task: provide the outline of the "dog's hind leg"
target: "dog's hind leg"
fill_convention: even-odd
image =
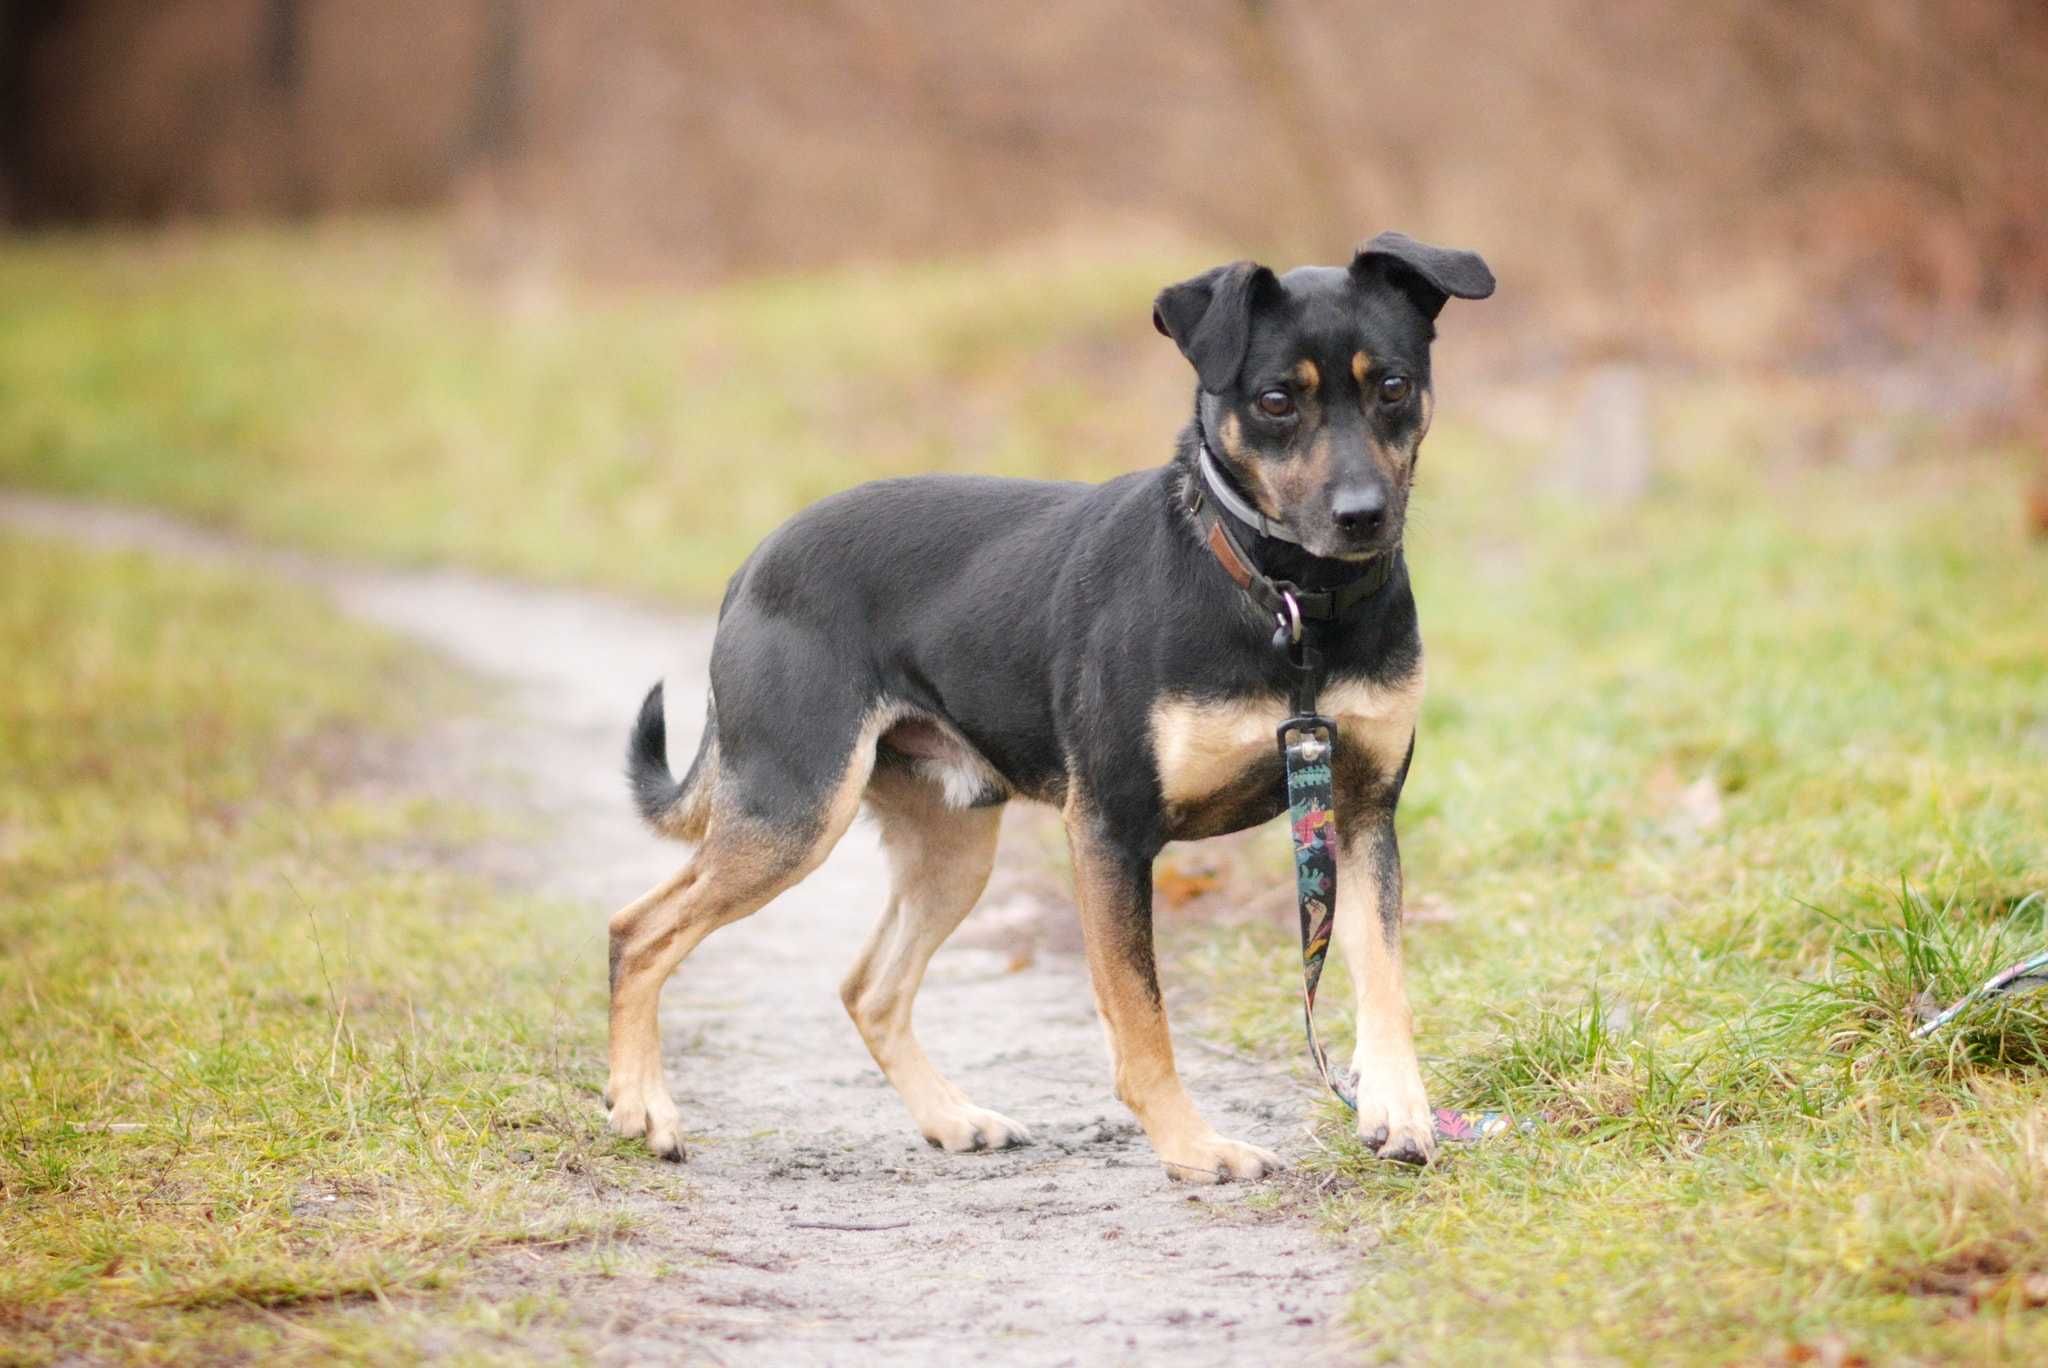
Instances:
[[[645,1135],[652,1152],[671,1161],[683,1158],[679,1115],[663,1079],[658,1014],[660,992],[667,979],[700,942],[718,928],[747,917],[805,877],[825,859],[853,819],[873,765],[878,720],[860,725],[836,776],[806,787],[816,795],[796,812],[748,810],[743,800],[753,775],[723,747],[720,754],[719,800],[714,803],[702,843],[684,869],[617,913],[610,920],[610,1073],[605,1098],[612,1130],[624,1136]],[[754,767],[781,766],[789,757],[763,755]]]
[[[961,810],[946,805],[940,786],[911,775],[877,773],[866,795],[878,822],[893,878],[888,904],[860,956],[842,984],[841,998],[878,1065],[901,1097],[928,1143],[953,1151],[997,1149],[1030,1141],[1024,1126],[975,1105],[933,1065],[912,1031],[913,1001],[932,955],[972,908],[984,888],[993,865],[1001,806]]]

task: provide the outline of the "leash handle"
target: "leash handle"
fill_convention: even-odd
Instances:
[[[1331,1069],[1327,1053],[1319,1039],[1313,1018],[1316,992],[1332,935],[1337,884],[1333,762],[1338,736],[1335,721],[1308,710],[1284,721],[1277,734],[1285,771],[1290,825],[1293,843],[1302,950],[1304,1023],[1310,1057],[1330,1091],[1355,1113],[1355,1091]]]

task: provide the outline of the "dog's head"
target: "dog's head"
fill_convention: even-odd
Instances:
[[[1311,555],[1362,559],[1399,545],[1415,462],[1432,413],[1429,352],[1436,317],[1449,297],[1476,299],[1491,295],[1495,279],[1481,258],[1470,252],[1434,247],[1389,231],[1360,247],[1349,267],[1302,267],[1281,275],[1249,261],[1223,266],[1161,291],[1154,304],[1154,327],[1177,343],[1199,376],[1198,416],[1214,454],[1263,514],[1291,528]]]

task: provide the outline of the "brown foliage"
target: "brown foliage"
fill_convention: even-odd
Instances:
[[[0,64],[18,91],[14,153],[4,171],[16,216],[30,221],[133,220],[224,214],[294,213],[354,207],[429,203],[443,195],[472,110],[484,15],[478,4],[418,5],[402,0],[295,0],[292,33],[281,54],[273,0],[90,0],[66,5],[24,6],[43,13],[11,42],[0,40]]]
[[[909,0],[886,6],[530,0],[296,0],[304,71],[290,92],[264,79],[263,26],[277,0],[101,0],[75,5],[25,49],[31,128],[14,160],[18,199],[46,215],[126,217],[421,202],[456,188],[580,266],[693,274],[959,250],[1057,232],[1192,238],[1291,256],[1338,252],[1353,234],[1391,224],[1486,248],[1515,294],[1610,319],[1632,307],[1711,295],[1738,326],[1797,319],[1819,297],[1867,311],[1898,301],[1950,311],[2021,310],[2048,301],[2048,162],[2032,144],[2048,101],[2048,11],[2033,0],[1824,0],[1794,8],[1712,0],[1686,6],[1611,6],[1580,0],[1417,7],[1302,0],[1059,0],[1017,9]]]

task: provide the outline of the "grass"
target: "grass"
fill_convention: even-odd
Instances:
[[[1127,391],[1178,394],[1178,358],[1149,329],[1150,296],[1182,263],[975,262],[742,284],[693,296],[508,298],[461,285],[436,234],[402,229],[333,228],[315,240],[264,232],[168,238],[53,239],[0,252],[0,482],[159,505],[271,540],[407,562],[450,560],[525,576],[711,600],[763,530],[853,479],[938,469],[1098,478],[1152,458],[1163,438]]]
[[[2048,553],[2022,538],[2014,453],[1945,444],[1938,425],[1898,418],[1890,465],[1874,471],[1788,449],[1783,413],[1812,397],[1792,381],[1677,381],[1661,391],[1658,481],[1647,499],[1618,507],[1558,492],[1546,452],[1460,425],[1466,396],[1447,392],[1424,463],[1411,540],[1432,692],[1402,815],[1411,894],[1437,911],[1408,932],[1411,985],[1435,1100],[1497,1108],[1533,1123],[1424,1173],[1386,1171],[1352,1145],[1332,1108],[1319,1132],[1332,1230],[1369,1250],[1352,1311],[1369,1354],[1427,1361],[2039,1360],[2048,1353],[2048,1114],[2041,1105],[2045,1008],[2027,998],[1994,1004],[1925,1043],[1911,1025],[2048,935]],[[1150,459],[1180,417],[1183,381],[1144,323],[1145,300],[1189,263],[1041,257],[742,284],[685,297],[587,298],[516,305],[457,283],[428,232],[345,229],[310,234],[50,240],[0,252],[0,481],[148,502],[269,538],[404,561],[439,559],[704,601],[755,539],[791,509],[828,490],[884,473],[946,468],[1094,477]],[[538,985],[520,939],[478,940],[476,965],[422,966],[398,952],[418,918],[453,918],[465,897],[452,877],[342,859],[290,833],[344,822],[377,847],[398,824],[387,810],[311,790],[296,817],[182,836],[183,786],[230,784],[221,766],[177,767],[219,724],[176,726],[144,746],[166,782],[140,786],[102,758],[50,759],[8,800],[86,814],[117,802],[169,844],[128,853],[93,819],[68,821],[8,962],[26,964],[42,1008],[5,998],[35,1107],[9,1112],[42,1248],[8,1305],[80,1307],[99,1272],[81,1222],[49,1217],[68,1192],[109,1191],[169,1252],[111,1274],[120,1317],[195,1296],[257,1334],[298,1280],[356,1297],[443,1276],[466,1231],[518,1229],[519,1178],[475,1141],[509,1115],[551,1117]],[[377,1201],[455,1232],[296,1265],[278,1291],[236,1280],[115,1156],[149,1144],[162,1167],[228,1145],[277,1181],[162,1191],[212,1197],[220,1229],[291,1230],[283,1206],[294,1184],[334,1182],[291,1138],[325,1127],[379,1137]],[[1199,984],[1199,1019],[1241,1048],[1298,1060],[1294,951],[1284,927],[1181,928],[1172,944],[1176,984]],[[470,973],[525,1027],[418,1019],[415,975]],[[221,899],[165,937],[150,870],[209,870]],[[251,1052],[278,1085],[266,1107],[229,1125],[207,1081]],[[108,683],[141,698],[200,651],[139,662]],[[241,653],[259,673],[214,672],[259,712],[276,652]],[[304,908],[315,907],[337,982],[410,986],[327,996]],[[232,732],[290,754],[304,710]],[[574,1117],[539,1125],[551,1156],[596,1143]],[[127,946],[129,969],[93,978],[95,938]],[[367,704],[341,669],[325,706],[346,719]],[[223,948],[268,937],[276,972]],[[118,1139],[82,1127],[137,1116],[151,1129]],[[51,983],[84,995],[67,1018],[50,1012]],[[1284,870],[1269,832],[1248,868]]]
[[[1411,891],[1438,911],[1407,932],[1411,986],[1435,1101],[1506,1111],[1532,1126],[1417,1175],[1384,1172],[1325,1110],[1332,1224],[1383,1247],[1353,1308],[1364,1343],[1385,1358],[1759,1361],[1862,1354],[1874,1360],[2039,1360],[2048,1350],[2048,1230],[2042,1175],[2048,1004],[2002,999],[1922,1043],[1909,1038],[1922,1015],[2048,941],[2048,628],[2039,593],[2048,557],[2021,537],[2012,468],[1996,452],[1918,452],[1884,474],[1756,460],[1734,426],[1705,438],[1668,433],[1660,489],[1627,511],[1591,509],[1531,487],[1522,501],[1488,496],[1505,456],[1434,438],[1413,554],[1433,678],[1401,826]],[[1211,991],[1208,1018],[1245,1048],[1298,1056],[1289,985],[1297,950],[1278,928],[1210,934],[1184,956]],[[1255,852],[1262,865],[1286,867],[1276,834]]]
[[[425,1305],[487,1353],[509,1312],[471,1285],[488,1252],[526,1243],[604,1243],[620,1219],[588,1202],[604,1142],[588,1097],[566,1095],[564,1058],[594,1058],[599,986],[562,966],[589,962],[587,929],[561,908],[523,902],[458,871],[458,858],[486,833],[470,813],[383,794],[376,759],[441,707],[471,698],[468,687],[289,589],[0,537],[0,657],[8,661],[0,728],[0,1361],[284,1358],[387,1354],[406,1342],[408,1308]]]

